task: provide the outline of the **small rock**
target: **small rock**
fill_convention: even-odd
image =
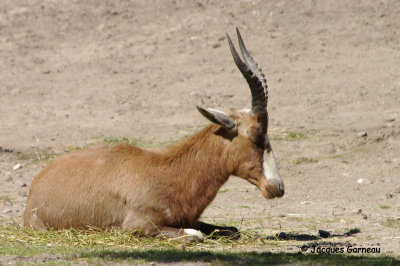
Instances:
[[[4,152],[9,152],[10,153],[14,151],[11,149],[4,149]]]
[[[26,187],[27,185],[25,182],[21,181],[17,181],[15,182],[18,186],[22,187]]]
[[[11,172],[7,172],[5,175],[5,181],[10,182],[13,180],[12,173]]]
[[[19,196],[23,197],[27,197],[27,192],[23,191],[19,191],[18,194]]]
[[[357,136],[360,137],[364,137],[368,136],[367,132],[366,131],[362,131],[358,133]]]
[[[390,199],[388,198],[393,198],[393,194],[392,193],[388,193],[384,196],[386,196],[386,198]]]
[[[394,189],[393,193],[400,193],[400,187],[398,187]]]
[[[362,213],[362,209],[360,208],[352,210],[352,213],[355,214],[361,214]]]
[[[221,47],[221,43],[215,43],[212,45],[212,48],[215,48],[213,49]]]
[[[367,184],[371,184],[373,183],[369,180],[365,178],[359,178],[358,180],[357,178],[357,183],[360,184],[366,183]]]
[[[303,201],[301,202],[300,203],[300,204],[305,205],[307,205],[311,203],[311,201]]]
[[[319,234],[322,238],[326,238],[330,237],[331,233],[330,235],[330,232],[323,230],[319,230]]]
[[[362,215],[363,219],[368,219],[368,216],[365,214]]]
[[[15,171],[22,168],[22,165],[18,163],[19,164],[17,164],[13,166],[13,170]]]
[[[2,213],[5,214],[12,212],[12,209],[5,208],[7,209],[4,209]]]

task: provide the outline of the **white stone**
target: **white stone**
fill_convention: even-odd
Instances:
[[[357,183],[360,184],[364,183],[368,184],[372,184],[373,182],[365,178],[359,178],[358,180],[357,178]]]
[[[5,175],[5,181],[9,182],[13,180],[12,173],[11,172],[7,172]]]
[[[22,165],[18,163],[19,164],[17,164],[13,166],[13,170],[15,171],[22,168]]]
[[[367,132],[366,131],[362,131],[358,133],[357,136],[360,137],[364,137],[368,136]]]
[[[8,209],[4,209],[2,213],[5,214],[12,212],[12,209],[10,209],[6,208]]]

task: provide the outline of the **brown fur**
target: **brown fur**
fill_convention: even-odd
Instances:
[[[130,230],[139,230],[148,235],[157,235],[160,229],[164,234],[175,237],[182,235],[180,228],[191,228],[200,229],[205,225],[198,222],[199,217],[216,195],[220,187],[226,182],[230,175],[237,175],[258,186],[266,197],[273,197],[262,174],[263,150],[254,140],[265,134],[267,127],[265,119],[259,119],[248,114],[239,113],[232,110],[230,116],[238,122],[238,129],[232,132],[219,125],[211,124],[196,134],[174,145],[155,151],[146,150],[127,144],[120,144],[114,147],[88,149],[72,153],[52,162],[35,177],[29,192],[28,202],[23,216],[24,224],[38,230],[69,228],[84,228],[90,225],[102,228],[119,227]]]

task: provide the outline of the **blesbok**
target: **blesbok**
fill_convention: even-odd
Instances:
[[[228,34],[227,38],[234,61],[249,85],[252,97],[250,110],[237,111],[232,108],[228,114],[212,109],[206,109],[197,106],[198,111],[212,123],[194,135],[168,147],[157,150],[148,150],[127,144],[120,144],[113,147],[101,148],[91,148],[71,153],[50,163],[33,180],[23,218],[25,226],[38,230],[70,228],[84,228],[89,225],[104,229],[112,227],[119,227],[127,230],[138,231],[148,236],[162,235],[171,238],[181,238],[187,240],[203,240],[203,235],[218,231],[221,235],[232,236],[239,233],[235,227],[222,227],[204,223],[198,220],[205,209],[215,197],[219,189],[228,179],[230,175],[238,176],[257,186],[265,198],[281,197],[284,193],[284,186],[268,139],[267,84],[263,74],[246,49],[238,30],[236,30],[243,61],[238,54]]]

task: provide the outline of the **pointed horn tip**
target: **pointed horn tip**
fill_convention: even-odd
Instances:
[[[240,42],[242,47],[242,44],[247,53],[247,50],[245,46],[240,32],[238,28],[236,28],[237,36],[239,43],[240,45]]]
[[[201,113],[203,113],[205,109],[197,105],[196,104],[196,109]]]
[[[232,41],[228,33],[226,33],[226,37],[230,48],[231,47],[234,46]]]
[[[241,40],[241,35],[239,30],[236,26],[236,32],[239,40],[240,38]]]
[[[231,40],[230,36],[226,31],[226,36],[228,40]]]

